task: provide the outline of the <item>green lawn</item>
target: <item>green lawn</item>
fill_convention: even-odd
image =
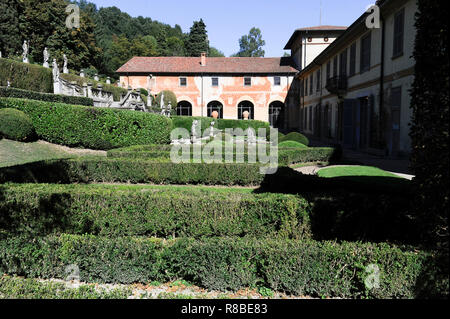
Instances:
[[[37,161],[55,159],[75,157],[93,151],[85,150],[71,149],[52,144],[39,141],[37,142],[25,143],[4,139],[0,139],[0,167],[5,167],[19,165]]]
[[[387,177],[402,178],[397,175],[380,169],[375,167],[365,166],[345,166],[341,167],[335,167],[325,168],[319,171],[318,174],[319,177],[327,178],[344,177],[359,176],[382,177]]]

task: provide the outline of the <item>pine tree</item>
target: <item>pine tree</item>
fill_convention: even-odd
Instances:
[[[202,19],[199,21],[194,21],[193,25],[190,30],[189,36],[186,44],[187,54],[192,57],[200,56],[202,52],[208,52],[209,44],[207,35],[206,26]]]

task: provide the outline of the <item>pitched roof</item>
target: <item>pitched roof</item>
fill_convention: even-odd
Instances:
[[[344,32],[347,28],[348,27],[342,26],[322,25],[320,26],[307,27],[296,29],[294,32],[287,43],[284,48],[286,50],[291,49],[292,45],[297,37],[299,33],[305,33],[314,32],[314,33],[327,31],[327,32],[340,34]]]
[[[235,74],[273,74],[296,73],[299,71],[294,68],[294,63],[290,57],[276,58],[244,57],[206,57],[206,66],[201,66],[201,57],[134,57],[115,72],[120,73],[159,73],[190,74],[195,73],[218,74],[228,73]]]
[[[337,26],[325,25],[322,25],[318,26],[310,27],[300,28],[295,31],[311,31],[322,30],[320,31],[327,30],[331,30],[329,31],[338,30],[345,30],[348,28],[345,26]]]

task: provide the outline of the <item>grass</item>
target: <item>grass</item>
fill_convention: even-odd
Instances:
[[[27,143],[18,142],[6,139],[0,139],[0,168],[18,165],[45,160],[68,158],[71,158],[86,154],[93,151],[87,150],[69,149],[69,148],[40,141]]]
[[[333,167],[321,169],[318,173],[318,176],[324,178],[349,177],[367,176],[374,177],[383,177],[402,178],[397,175],[380,169],[375,167],[365,166],[343,166],[341,167]]]
[[[137,193],[148,192],[153,192],[176,191],[190,193],[202,193],[204,192],[214,194],[250,194],[255,192],[255,187],[223,187],[213,186],[191,185],[139,185],[117,184],[40,184],[36,183],[30,184],[22,184],[8,183],[3,186],[16,189],[21,189],[25,194],[28,190],[39,191],[37,190],[50,191],[55,191],[78,192],[82,191],[99,194],[121,192],[133,192]]]

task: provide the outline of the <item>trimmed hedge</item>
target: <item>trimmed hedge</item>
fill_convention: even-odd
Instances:
[[[420,223],[411,215],[410,196],[400,194],[361,192],[358,188],[350,189],[328,188],[327,179],[311,191],[293,195],[274,193],[265,193],[263,189],[240,189],[182,186],[89,185],[8,184],[0,187],[0,230],[12,234],[44,235],[53,233],[90,234],[110,236],[140,236],[177,237],[246,236],[255,237],[310,238],[321,240],[373,241],[378,242],[386,241],[416,244],[420,243],[419,236]],[[297,179],[298,184],[314,184],[306,180]]]
[[[199,134],[203,135],[204,131],[210,128],[211,123],[214,119],[212,118],[204,117],[200,117],[178,116],[173,116],[171,117],[173,125],[173,128],[182,128],[186,129],[189,133],[190,135],[193,121],[197,119],[200,123],[201,127],[201,132],[196,132]],[[217,124],[214,126],[217,127]]]
[[[0,97],[23,98],[25,99],[38,100],[49,102],[56,102],[70,104],[89,106],[93,106],[93,101],[91,98],[83,97],[70,96],[38,92],[7,87],[0,87]]]
[[[10,81],[10,85],[13,87],[22,89],[48,93],[53,93],[53,78],[51,69],[42,67],[42,66],[32,64],[28,64],[4,58],[0,58],[0,86],[7,86],[7,81]]]
[[[156,239],[134,238],[112,238],[89,236],[63,235],[31,238],[23,237],[8,237],[0,240],[0,271],[7,274],[44,278],[66,278],[65,267],[74,263],[79,267],[81,280],[85,282],[114,283],[147,283],[154,280],[165,282],[177,279],[183,279],[205,288],[216,290],[236,290],[248,287],[264,286],[279,291],[297,295],[324,296],[350,298],[372,297],[377,298],[414,298],[417,282],[424,270],[424,265],[431,259],[429,253],[382,244],[373,244],[278,240],[268,239],[263,240],[219,238],[198,240],[182,239],[167,241]],[[368,275],[365,267],[374,263],[380,268],[380,288],[367,289],[364,283]]]
[[[308,162],[331,162],[340,160],[340,155],[334,148],[289,148],[281,147],[278,149],[279,165],[283,166],[287,166],[292,164]],[[107,156],[111,158],[143,159],[164,158],[170,158],[171,145],[142,145],[138,146],[134,146],[111,150],[108,151]],[[244,149],[245,160],[247,160],[248,148],[246,145]],[[232,155],[236,156],[236,150],[235,148]],[[223,157],[226,151],[223,148]],[[269,155],[269,148],[267,148],[268,153]]]
[[[292,141],[284,141],[280,143],[277,145],[281,148],[304,148],[302,149],[308,148],[307,146],[298,142]]]
[[[173,163],[165,159],[156,159],[152,161],[142,160],[111,159],[100,157],[85,157],[87,158],[68,159],[44,161],[0,169],[0,183],[9,181],[30,183],[89,183],[102,182],[111,183],[115,182],[126,183],[184,184],[227,185],[241,185],[246,186],[259,185],[266,176],[260,173],[260,164],[233,164]]]
[[[200,120],[201,124],[202,135],[206,129],[210,128],[211,122],[215,121],[214,128],[221,130],[230,129],[234,129],[241,128],[244,132],[249,128],[253,128],[257,134],[259,128],[266,128],[266,137],[269,138],[270,128],[270,124],[262,121],[252,120],[237,120],[219,119],[215,120],[210,117],[197,117],[177,116],[173,116],[172,119],[174,128],[184,128],[190,132],[191,132],[192,122],[195,120]]]
[[[10,98],[0,98],[0,108],[16,108],[29,115],[35,127],[38,137],[49,142],[74,147],[81,146],[87,148],[105,150],[139,144],[165,144],[170,143],[171,120],[161,115],[124,110],[116,110],[105,108],[97,108],[39,101]]]
[[[0,229],[10,234],[46,235],[51,233],[92,234],[113,237],[123,236],[190,237],[234,236],[300,238],[309,237],[308,202],[304,199],[294,195],[272,194],[253,194],[249,192],[188,187],[152,187],[130,186],[66,185],[29,184],[31,185],[7,185],[0,195]]]
[[[30,118],[23,112],[16,109],[7,108],[5,109],[0,109],[0,135],[10,139],[23,142],[24,141],[28,141],[34,137],[35,133],[33,125]]]
[[[122,96],[127,94],[129,90],[119,87],[115,86],[111,84],[107,84],[102,82],[93,80],[94,79],[85,78],[72,74],[65,74],[63,73],[59,75],[65,80],[71,82],[75,81],[79,86],[83,86],[84,83],[89,83],[89,82],[93,84],[93,88],[97,88],[99,86],[97,85],[102,85],[104,93],[105,92],[109,92],[113,94],[113,97],[114,101],[120,101]]]
[[[283,148],[279,150],[279,165],[289,165],[298,163],[317,162],[334,162],[340,159],[334,148],[311,148],[301,149]]]
[[[278,141],[280,142],[289,141],[295,141],[307,146],[309,146],[309,141],[307,137],[300,133],[296,132],[292,132],[283,137],[282,141]]]

